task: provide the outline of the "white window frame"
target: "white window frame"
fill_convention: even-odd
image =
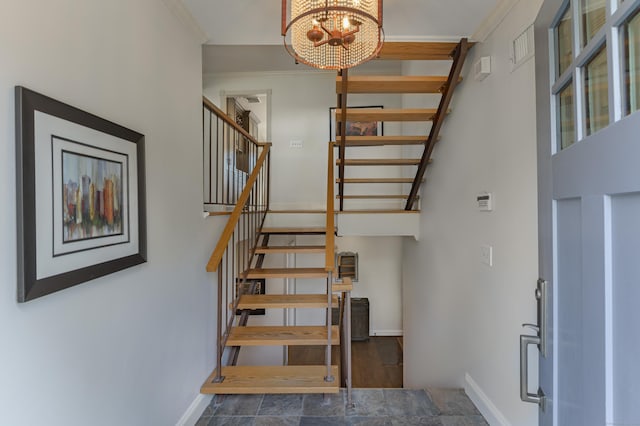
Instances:
[[[625,117],[626,93],[624,83],[624,44],[622,39],[623,33],[622,27],[640,7],[640,0],[606,0],[605,5],[606,20],[604,24],[586,45],[582,48],[582,25],[581,0],[565,0],[559,9],[556,18],[549,30],[549,38],[551,95],[551,123],[553,127],[552,136],[552,153],[555,154],[561,151],[560,125],[558,121],[559,115],[559,95],[566,86],[573,81],[574,117],[574,130],[575,140],[567,149],[587,138],[586,119],[586,100],[584,94],[584,71],[585,67],[599,51],[602,46],[606,44],[609,91],[609,126]],[[572,63],[558,76],[558,44],[556,36],[557,27],[568,8],[571,8],[572,24]]]

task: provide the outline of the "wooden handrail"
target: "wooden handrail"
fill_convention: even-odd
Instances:
[[[325,269],[328,273],[334,271],[335,265],[334,252],[335,254],[335,226],[334,203],[334,168],[335,168],[333,155],[334,149],[334,144],[329,141],[328,156],[327,183],[326,225],[326,264]]]
[[[342,90],[338,98],[338,107],[340,110],[340,139],[338,159],[344,160],[346,156],[346,129],[347,107],[348,85],[348,70],[341,70],[342,86]],[[341,161],[339,167],[339,176],[340,180],[339,187],[339,195],[340,199],[339,204],[339,210],[344,211],[344,161]],[[338,122],[338,118],[336,114],[336,123]]]
[[[253,143],[260,146],[264,144],[259,142],[249,133],[232,120],[228,115],[209,100],[205,97],[203,97],[203,104],[209,109],[216,114],[219,118],[232,127]]]
[[[230,216],[218,242],[210,258],[206,268],[207,272],[215,272],[218,268],[232,236],[253,188],[253,186],[268,157],[271,146],[269,142],[263,149],[251,174],[248,179],[244,189],[237,202],[233,211]]]

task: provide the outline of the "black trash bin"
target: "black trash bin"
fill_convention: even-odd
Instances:
[[[351,302],[352,312],[352,319],[351,323],[352,327],[352,341],[369,341],[369,302],[368,298],[352,298]]]
[[[351,298],[352,315],[351,319],[352,333],[352,341],[369,341],[369,302],[368,298]],[[339,308],[332,308],[332,325],[339,325]]]

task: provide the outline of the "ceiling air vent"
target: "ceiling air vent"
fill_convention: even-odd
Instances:
[[[257,96],[247,96],[246,98],[247,102],[253,104],[257,103],[261,103],[261,101],[259,97]]]
[[[513,40],[511,48],[512,68],[512,72],[514,71],[535,55],[534,42],[534,28],[532,24],[526,30]]]

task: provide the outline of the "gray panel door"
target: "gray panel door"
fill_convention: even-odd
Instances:
[[[549,282],[547,318],[547,357],[539,356],[540,386],[546,398],[546,407],[540,410],[540,426],[640,425],[640,118],[637,102],[640,98],[640,32],[639,0],[546,0],[536,22],[536,51],[539,209],[540,276]]]

